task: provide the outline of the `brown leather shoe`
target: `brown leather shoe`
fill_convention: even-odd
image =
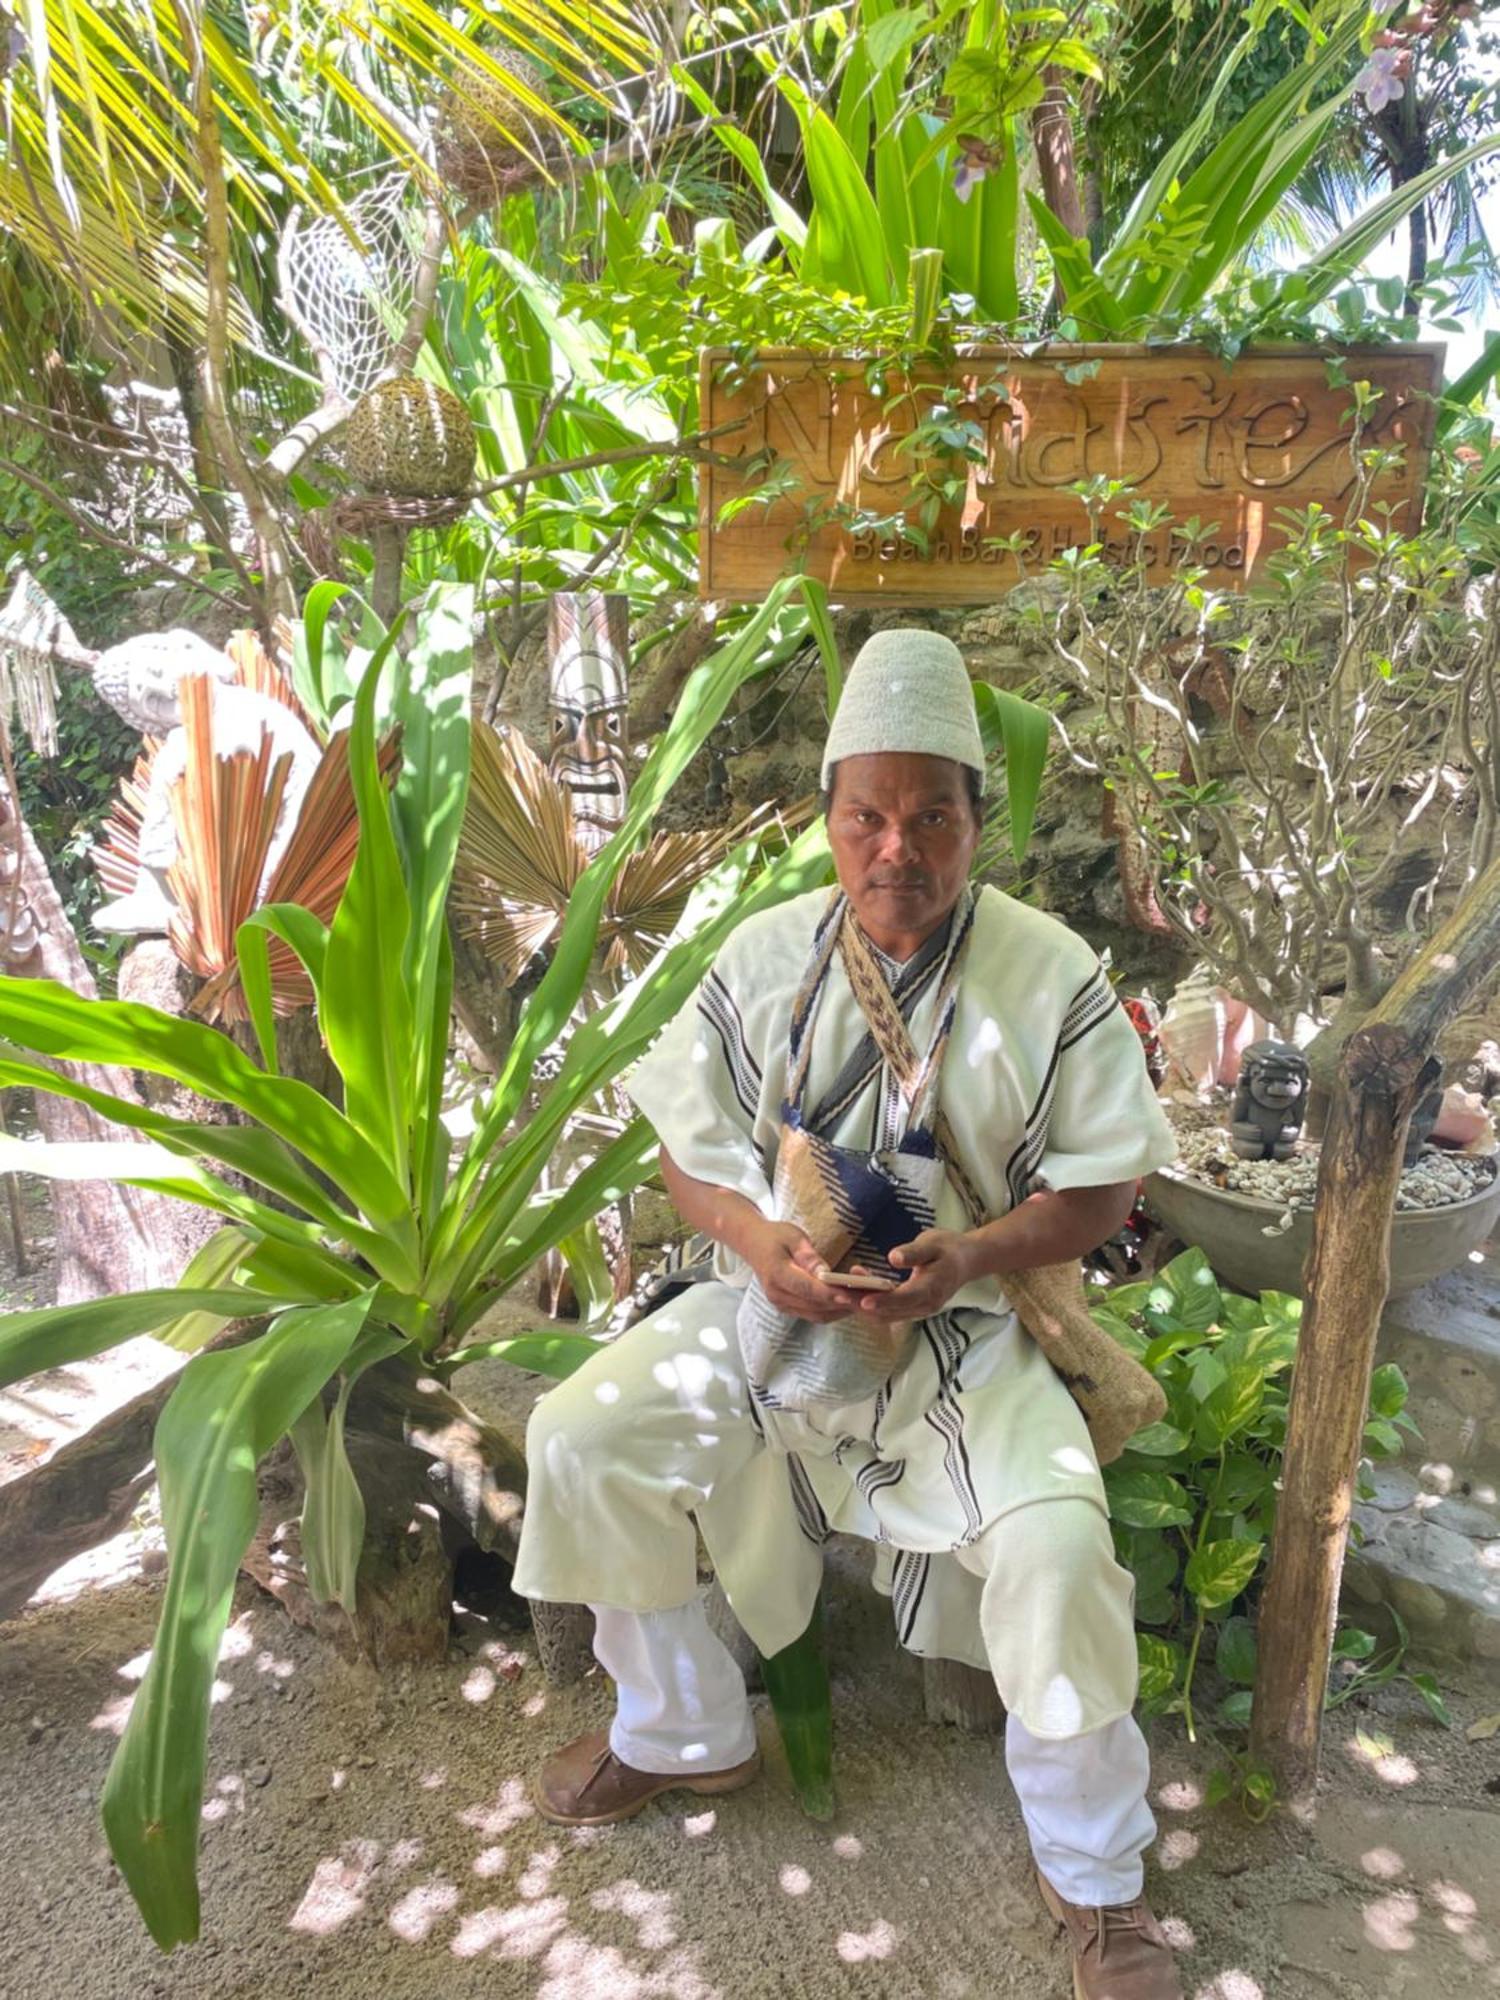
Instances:
[[[760,1751],[738,1765],[723,1770],[664,1774],[641,1772],[620,1761],[610,1749],[607,1729],[580,1737],[551,1758],[533,1782],[533,1800],[542,1817],[555,1824],[574,1827],[604,1825],[634,1817],[656,1796],[681,1789],[705,1797],[730,1792],[750,1784],[760,1772]]]
[[[1036,1878],[1045,1905],[1067,1933],[1073,1953],[1074,2000],[1184,2000],[1169,1942],[1143,1898],[1130,1904],[1090,1907],[1068,1903],[1040,1873]]]

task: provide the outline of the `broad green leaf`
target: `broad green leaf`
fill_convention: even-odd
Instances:
[[[1215,1656],[1217,1670],[1223,1678],[1246,1687],[1253,1687],[1256,1678],[1257,1648],[1255,1629],[1247,1618],[1231,1617],[1218,1628]]]
[[[1202,1402],[1195,1431],[1200,1443],[1210,1450],[1216,1450],[1251,1426],[1259,1416],[1265,1398],[1265,1376],[1260,1369],[1252,1365],[1241,1363],[1227,1368],[1225,1380]]]
[[[304,604],[302,618],[295,627],[293,650],[293,686],[306,711],[325,729],[336,706],[352,695],[353,689],[342,669],[337,649],[329,644],[327,626],[331,610],[349,586],[339,582],[323,581],[314,585]]]
[[[1128,1452],[1153,1457],[1168,1457],[1177,1455],[1187,1449],[1190,1441],[1186,1434],[1167,1422],[1156,1422],[1134,1433],[1129,1441]]]
[[[1500,375],[1500,333],[1492,332],[1485,335],[1481,354],[1464,372],[1444,387],[1437,422],[1437,436],[1442,437],[1465,416],[1471,406],[1485,396]]]
[[[614,1301],[613,1280],[605,1255],[596,1220],[591,1220],[581,1228],[559,1237],[558,1249],[566,1265],[578,1304],[578,1316],[584,1326],[591,1326],[607,1315]]]
[[[1129,1527],[1152,1528],[1189,1525],[1193,1519],[1193,1507],[1187,1491],[1177,1480],[1164,1473],[1133,1469],[1121,1470],[1111,1467],[1105,1469],[1104,1480],[1111,1518]]]
[[[906,148],[908,171],[923,189],[920,204],[914,192],[913,209],[926,228],[927,238],[942,250],[949,291],[973,296],[983,317],[1003,326],[1016,320],[1021,310],[1018,271],[1020,174],[1016,119],[1003,119],[995,143],[997,163],[961,202],[955,185],[956,149],[951,145],[924,165],[916,166],[930,146],[930,136],[940,130],[935,121],[925,120],[924,144],[917,150]],[[914,116],[906,121],[909,129],[919,123]]]
[[[316,1001],[322,1001],[328,930],[317,916],[297,904],[264,905],[244,920],[237,930],[235,947],[241,982],[265,1069],[272,1074],[279,1072],[269,962],[268,934],[276,936],[292,950],[309,975]]]
[[[392,1249],[414,1259],[416,1243],[408,1197],[383,1157],[357,1128],[311,1085],[267,1074],[221,1032],[139,1003],[84,998],[52,981],[0,977],[0,1035],[24,1049],[57,1058],[140,1069],[173,1078],[209,1100],[228,1102],[308,1159],[361,1211],[373,1229],[390,1237]],[[151,1131],[168,1143],[164,1131],[118,1109],[105,1093],[88,1094],[63,1077],[49,1083],[32,1074],[24,1080],[87,1103],[99,1098],[106,1115]],[[244,1141],[227,1142],[222,1135],[236,1128],[219,1128],[218,1144],[253,1144],[264,1135],[248,1131]]]
[[[1128,1318],[1141,1313],[1149,1302],[1152,1284],[1147,1278],[1124,1284],[1110,1286],[1105,1295],[1105,1303],[1109,1311],[1121,1318]]]
[[[1139,1673],[1138,1700],[1144,1704],[1159,1702],[1175,1689],[1184,1664],[1183,1651],[1177,1643],[1146,1633],[1136,1632]]]
[[[400,976],[409,996],[414,1039],[410,1054],[416,1064],[410,1093],[415,1115],[413,1182],[425,1211],[435,1207],[446,1159],[446,1138],[440,1123],[440,1097],[449,1039],[448,984],[443,968],[448,947],[445,913],[469,783],[473,592],[468,586],[438,586],[429,592],[399,679],[395,711],[402,733],[402,767],[393,796],[411,912]]]
[[[216,1231],[187,1264],[178,1282],[186,1290],[212,1290],[229,1284],[255,1242],[244,1228],[232,1224]],[[185,1313],[155,1329],[155,1336],[163,1345],[188,1355],[197,1352],[229,1322],[229,1315],[197,1311]]]
[[[320,1396],[315,1396],[288,1431],[304,1476],[305,1490],[299,1538],[310,1592],[317,1603],[337,1602],[353,1616],[357,1602],[357,1574],[363,1549],[366,1513],[362,1492],[348,1459],[344,1436],[350,1394],[361,1373],[376,1362],[400,1350],[406,1344],[402,1336],[382,1327],[365,1327],[345,1363],[333,1407],[325,1414]]]
[[[277,1194],[363,1255],[383,1277],[415,1281],[415,1264],[402,1254],[400,1225],[389,1233],[372,1231],[335,1202],[277,1135],[250,1125],[221,1125],[173,1119],[133,1099],[112,1096],[40,1064],[0,1055],[0,1083],[27,1084],[87,1105],[107,1119],[153,1135],[175,1160],[195,1163],[187,1172],[178,1166],[169,1188],[164,1173],[148,1176],[153,1185],[269,1233],[317,1240],[311,1227],[194,1170],[199,1157],[207,1157]],[[16,1170],[42,1171],[45,1155],[28,1153],[16,1159]],[[299,1084],[290,1087],[328,1108],[325,1098]],[[79,1001],[84,1006],[110,1003]]]
[[[801,128],[807,177],[814,204],[800,273],[806,283],[828,282],[878,307],[896,303],[895,282],[887,261],[881,218],[861,168],[835,124],[794,79],[783,76],[777,87],[796,113]]]
[[[1095,1322],[1135,1359],[1143,1361],[1149,1346],[1147,1338],[1119,1313],[1106,1306],[1090,1306],[1090,1312]],[[1105,1295],[1113,1302],[1116,1295],[1112,1292]]]
[[[0,1315],[0,1388],[52,1368],[94,1357],[119,1343],[163,1326],[189,1312],[202,1312],[230,1319],[284,1311],[287,1303],[283,1297],[235,1288],[190,1289],[172,1286],[70,1305]]]
[[[1401,184],[1398,189],[1371,205],[1300,270],[1305,284],[1304,299],[1309,306],[1320,302],[1335,286],[1354,272],[1368,254],[1418,205],[1455,177],[1500,149],[1500,133],[1493,133],[1434,164]]]
[[[1221,1362],[1231,1370],[1240,1365],[1252,1366],[1264,1375],[1277,1374],[1295,1363],[1298,1334],[1297,1329],[1284,1323],[1264,1322],[1251,1326],[1235,1328],[1220,1342],[1216,1351]]]
[[[1248,1585],[1258,1566],[1263,1549],[1263,1543],[1227,1539],[1205,1543],[1189,1560],[1183,1580],[1202,1610],[1210,1611],[1232,1602]]]
[[[389,634],[377,649],[356,693],[349,736],[348,765],[359,816],[359,837],[355,860],[328,934],[320,1024],[330,1054],[343,1080],[345,1115],[389,1165],[403,1191],[408,1183],[413,1098],[414,998],[403,975],[411,925],[411,906],[392,820],[392,804],[379,773],[374,718],[377,684],[393,643]]]
[[[1159,1627],[1175,1624],[1178,1611],[1178,1599],[1170,1589],[1163,1586],[1137,1587],[1134,1609],[1135,1622],[1138,1626]]]
[[[1376,1417],[1368,1420],[1364,1426],[1363,1437],[1364,1450],[1372,1457],[1379,1459],[1393,1458],[1402,1455],[1404,1447],[1401,1433],[1394,1424],[1383,1418]]]
[[[1191,1393],[1200,1405],[1206,1404],[1213,1395],[1228,1384],[1228,1372],[1215,1353],[1206,1348],[1197,1348],[1185,1356],[1185,1365],[1190,1372]]]
[[[1018,866],[1023,862],[1031,835],[1050,742],[1050,717],[1045,709],[1005,690],[978,681],[974,687],[977,709],[987,752],[995,742],[1004,744],[1007,798],[1013,858]]]
[[[494,1289],[503,1289],[547,1252],[575,1234],[602,1209],[630,1192],[654,1171],[659,1150],[657,1135],[644,1118],[638,1117],[558,1195],[548,1195],[534,1224],[503,1245],[495,1263],[491,1283]],[[455,1322],[455,1332],[465,1332],[468,1322],[465,1312]]]
[[[1218,1323],[1223,1308],[1219,1285],[1202,1250],[1191,1248],[1184,1251],[1158,1272],[1148,1290],[1148,1304],[1152,1309],[1169,1316],[1179,1326],[1204,1333]]]
[[[1434,1718],[1443,1728],[1451,1730],[1454,1726],[1453,1718],[1440,1691],[1437,1681],[1429,1671],[1410,1672],[1406,1677],[1418,1693]]]
[[[170,1563],[156,1642],[106,1783],[102,1814],[111,1850],[156,1942],[164,1951],[196,1937],[200,1918],[195,1870],[211,1687],[240,1561],[258,1520],[256,1465],[338,1369],[362,1329],[369,1296],[340,1304],[284,1312],[268,1334],[248,1345],[199,1355],[189,1362],[158,1424],[155,1450]]]
[[[823,1605],[820,1597],[805,1634],[777,1654],[761,1657],[762,1680],[774,1712],[802,1811],[815,1820],[827,1820],[833,1817],[834,1801],[831,1695],[823,1629]]]
[[[1237,1728],[1249,1728],[1252,1719],[1254,1699],[1253,1689],[1247,1687],[1234,1691],[1219,1704],[1218,1712],[1220,1719],[1230,1726]]]
[[[1395,1419],[1404,1411],[1408,1398],[1408,1383],[1398,1364],[1388,1363],[1377,1368],[1372,1375],[1369,1404],[1374,1415],[1386,1419]]]
[[[1332,1656],[1336,1659],[1345,1659],[1355,1661],[1366,1659],[1373,1655],[1377,1643],[1374,1635],[1359,1628],[1345,1627],[1336,1634],[1332,1649]]]
[[[566,1333],[515,1335],[493,1341],[477,1341],[460,1348],[442,1364],[440,1372],[445,1374],[478,1360],[500,1359],[520,1368],[558,1380],[566,1379],[605,1349],[607,1344],[585,1334]]]
[[[1275,1473],[1271,1468],[1248,1452],[1233,1453],[1227,1458],[1217,1483],[1220,1504],[1232,1510],[1241,1510],[1261,1499],[1274,1485]]]
[[[1156,1530],[1128,1529],[1123,1532],[1127,1543],[1126,1560],[1139,1585],[1144,1588],[1166,1588],[1175,1582],[1180,1566],[1178,1554],[1167,1534]]]

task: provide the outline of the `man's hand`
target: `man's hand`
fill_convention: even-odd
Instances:
[[[762,1220],[746,1249],[746,1256],[769,1301],[777,1310],[814,1323],[829,1324],[850,1317],[854,1308],[866,1294],[843,1290],[817,1276],[824,1263],[807,1237],[794,1224]]]
[[[889,1253],[889,1263],[898,1270],[909,1269],[912,1273],[893,1291],[860,1295],[860,1312],[885,1322],[922,1319],[942,1311],[956,1293],[977,1275],[973,1238],[964,1233],[934,1228]]]

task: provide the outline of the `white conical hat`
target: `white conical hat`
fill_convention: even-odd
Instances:
[[[893,628],[877,632],[862,646],[851,667],[830,730],[822,766],[822,785],[829,788],[833,766],[849,756],[897,752],[932,755],[951,759],[978,772],[983,786],[985,758],[970,679],[958,646],[942,634],[922,628]]]

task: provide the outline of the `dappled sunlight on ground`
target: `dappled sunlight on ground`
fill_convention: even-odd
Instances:
[[[0,1773],[29,1775],[23,1845],[0,1813],[0,1862],[20,1916],[0,1939],[0,1992],[66,1987],[70,2000],[282,2000],[708,2000],[1066,2000],[1066,1958],[1032,1888],[1026,1846],[996,1741],[924,1724],[918,1670],[892,1654],[883,1603],[861,1633],[835,1602],[838,1818],[821,1826],[801,1816],[759,1698],[767,1772],[762,1784],[723,1800],[665,1799],[625,1827],[561,1830],[540,1820],[528,1788],[539,1759],[608,1712],[603,1682],[547,1690],[525,1632],[467,1612],[463,1645],[438,1667],[375,1671],[335,1659],[248,1592],[221,1647],[201,1829],[205,1949],[157,1958],[102,1858],[96,1800],[118,1727],[147,1667],[155,1599],[139,1587],[98,1601],[135,1606],[79,1642],[66,1637],[70,1606],[11,1630],[0,1653]],[[1395,1703],[1389,1714],[1341,1715],[1328,1749],[1336,1793],[1311,1835],[1281,1823],[1261,1833],[1204,1800],[1216,1758],[1166,1735],[1152,1793],[1161,1828],[1150,1892],[1181,1960],[1188,2000],[1467,2000],[1500,1991],[1500,1817],[1478,1805],[1482,1784],[1432,1803],[1451,1740]],[[39,1698],[16,1691],[51,1674],[56,1726],[31,1743],[12,1719]],[[37,1896],[68,1894],[69,1929],[34,1929]],[[68,1746],[75,1783],[47,1779],[51,1743]],[[1403,1759],[1417,1778],[1394,1781]]]

